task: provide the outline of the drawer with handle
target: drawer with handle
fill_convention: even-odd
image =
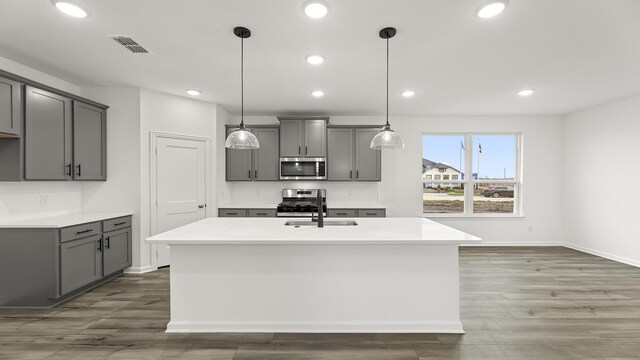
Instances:
[[[60,231],[60,241],[65,242],[86,237],[98,234],[100,234],[102,230],[101,227],[101,222],[95,222],[63,228]]]
[[[276,217],[276,210],[272,209],[249,209],[248,212],[248,216],[251,217]]]
[[[127,217],[122,217],[103,221],[103,231],[106,232],[131,227],[131,216],[125,216]]]
[[[327,217],[356,217],[358,212],[354,209],[328,209],[327,212]]]
[[[358,217],[385,217],[386,213],[385,209],[358,209]]]
[[[247,210],[245,209],[219,209],[219,217],[247,217]]]

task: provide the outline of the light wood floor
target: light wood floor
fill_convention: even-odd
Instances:
[[[461,248],[461,313],[467,335],[405,334],[167,334],[163,332],[169,316],[168,269],[142,275],[128,275],[119,278],[54,309],[46,310],[0,310],[0,359],[203,359],[350,359],[518,359],[640,359],[640,269],[560,247],[534,248],[486,248]]]

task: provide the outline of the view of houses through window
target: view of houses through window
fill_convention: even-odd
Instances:
[[[463,215],[480,214],[517,214],[519,210],[519,134],[472,134],[438,135],[427,134],[423,136],[422,180],[423,186],[423,214],[459,214]]]

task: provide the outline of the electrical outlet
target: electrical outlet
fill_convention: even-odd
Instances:
[[[48,196],[40,196],[40,207],[47,207],[48,205]]]

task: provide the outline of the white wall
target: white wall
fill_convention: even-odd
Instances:
[[[128,211],[133,213],[132,224],[132,239],[140,239],[141,220],[140,187],[140,88],[83,88],[82,92],[88,98],[109,105],[107,120],[107,182],[82,182],[83,195],[82,202],[84,211],[93,212],[115,212]],[[132,259],[132,271],[139,271],[141,267],[141,256],[139,242],[134,240]]]
[[[66,181],[50,182],[0,182],[0,221],[9,221],[28,218],[70,213],[80,211],[82,204],[82,185],[76,182]],[[67,92],[79,95],[81,92],[78,86],[0,56],[0,69]]]
[[[151,247],[143,240],[151,235],[151,224],[150,163],[151,159],[150,144],[150,132],[157,132],[197,136],[211,139],[211,147],[215,149],[217,104],[204,102],[143,89],[140,94],[140,133],[139,142],[140,164],[140,207],[141,219],[140,240],[140,265],[143,270],[151,266]],[[208,196],[208,203],[216,204],[216,195],[213,190]],[[214,176],[216,171],[212,171],[208,176],[212,183],[212,189],[215,189]],[[213,150],[210,158],[212,162],[211,169],[215,168],[215,154]],[[214,207],[208,207],[208,211],[213,214]]]
[[[377,202],[387,207],[388,216],[398,217],[407,216],[422,216],[422,186],[421,182],[422,134],[429,132],[520,132],[523,137],[523,217],[513,218],[436,218],[439,222],[482,237],[485,244],[512,244],[517,245],[538,244],[561,244],[563,235],[562,214],[562,177],[548,178],[549,173],[562,174],[562,141],[563,125],[561,117],[543,116],[487,116],[483,117],[469,116],[426,116],[422,117],[395,117],[391,119],[392,127],[404,137],[405,149],[383,152],[382,182],[371,184],[347,183],[250,183],[227,183],[228,195],[218,203],[223,207],[225,202],[243,202],[252,199],[258,202],[272,203],[280,200],[279,188],[318,185],[328,190],[328,201],[339,199],[357,202],[368,201]],[[330,118],[330,123],[338,125],[359,125],[384,124],[384,118],[377,117],[335,116]],[[269,116],[249,116],[244,118],[247,124],[277,124],[277,118]],[[233,117],[230,121],[234,124],[240,123],[238,117]],[[224,163],[220,163],[219,171],[224,172]]]
[[[640,152],[640,96],[636,96],[575,113],[566,117],[564,131],[564,141],[565,145],[564,164],[565,237],[567,245],[578,249],[624,262],[640,266],[640,244],[637,227],[640,201],[640,194],[637,190],[637,180],[640,176],[640,170],[637,165]]]

